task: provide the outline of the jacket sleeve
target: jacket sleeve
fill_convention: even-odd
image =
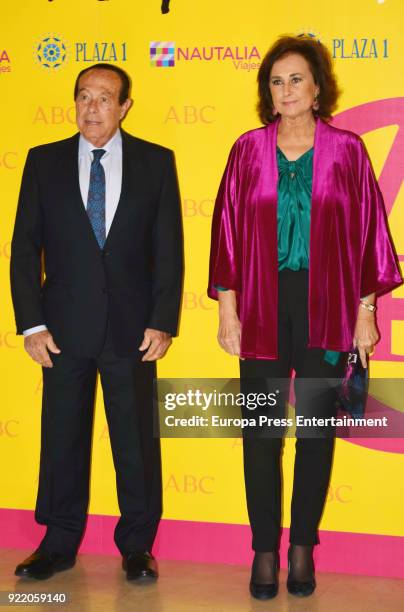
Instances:
[[[384,294],[402,283],[402,280],[392,240],[389,233],[387,217],[382,195],[374,174],[368,155],[362,142],[358,140],[359,152],[359,187],[361,211],[362,240],[361,277],[360,297],[364,297],[374,292],[378,294]]]
[[[180,198],[173,152],[169,152],[165,165],[157,213],[153,230],[153,266],[152,309],[148,324],[149,328],[167,332],[173,336],[177,335],[178,323],[181,303],[183,272],[183,237]]]
[[[229,156],[216,199],[212,223],[208,294],[213,299],[218,299],[218,292],[217,287],[224,287],[231,290],[240,291],[240,271],[238,261],[237,230],[236,218],[237,196],[240,175],[239,171],[240,161],[239,142],[237,141],[233,146]]]
[[[39,191],[34,158],[34,153],[31,149],[28,154],[23,174],[11,247],[11,261],[10,268],[11,290],[17,329],[17,334],[21,334],[25,330],[46,323],[42,309],[41,300],[41,266],[42,244],[42,220]]]

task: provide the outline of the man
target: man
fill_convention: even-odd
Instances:
[[[85,526],[88,501],[93,408],[97,370],[100,375],[116,473],[117,491],[121,515],[115,530],[115,541],[121,553],[128,579],[157,579],[157,566],[151,551],[161,514],[160,440],[153,438],[153,383],[156,360],[163,356],[177,330],[182,280],[182,237],[178,189],[172,152],[134,137],[120,130],[120,123],[131,106],[129,76],[115,65],[97,64],[80,72],[74,88],[79,135],[30,150],[24,171],[12,243],[11,286],[18,334],[25,334],[24,345],[30,356],[43,367],[43,395],[40,473],[35,518],[48,528],[36,552],[16,567],[16,575],[41,579],[73,566]],[[42,256],[46,278],[41,286]]]

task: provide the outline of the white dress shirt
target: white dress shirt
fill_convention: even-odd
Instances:
[[[105,211],[106,217],[106,235],[107,237],[119,202],[122,183],[122,137],[119,128],[114,135],[102,148],[105,152],[101,159],[101,163],[105,171],[106,193]],[[80,134],[78,156],[79,178],[80,188],[83,204],[87,209],[87,203],[89,187],[91,166],[93,159],[92,151],[96,148]],[[47,329],[46,325],[39,325],[23,331],[23,336],[28,336],[39,331],[43,331]]]

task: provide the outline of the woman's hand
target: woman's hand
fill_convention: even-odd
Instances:
[[[236,296],[235,291],[231,290],[219,292],[219,320],[218,341],[220,345],[225,351],[231,355],[240,355],[240,348],[241,326],[237,313],[236,300]]]
[[[374,350],[374,345],[379,341],[379,335],[376,326],[374,313],[367,311],[363,308],[359,306],[359,310],[355,328],[353,343],[354,348],[358,348],[361,361],[364,368],[367,368],[367,362],[366,355]]]

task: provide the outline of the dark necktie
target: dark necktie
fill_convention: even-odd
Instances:
[[[106,191],[105,182],[105,174],[104,169],[101,163],[101,159],[106,151],[102,149],[96,149],[92,151],[93,155],[93,160],[91,165],[89,187],[87,203],[87,213],[96,238],[101,250],[104,246],[106,237],[105,206],[105,195]]]

